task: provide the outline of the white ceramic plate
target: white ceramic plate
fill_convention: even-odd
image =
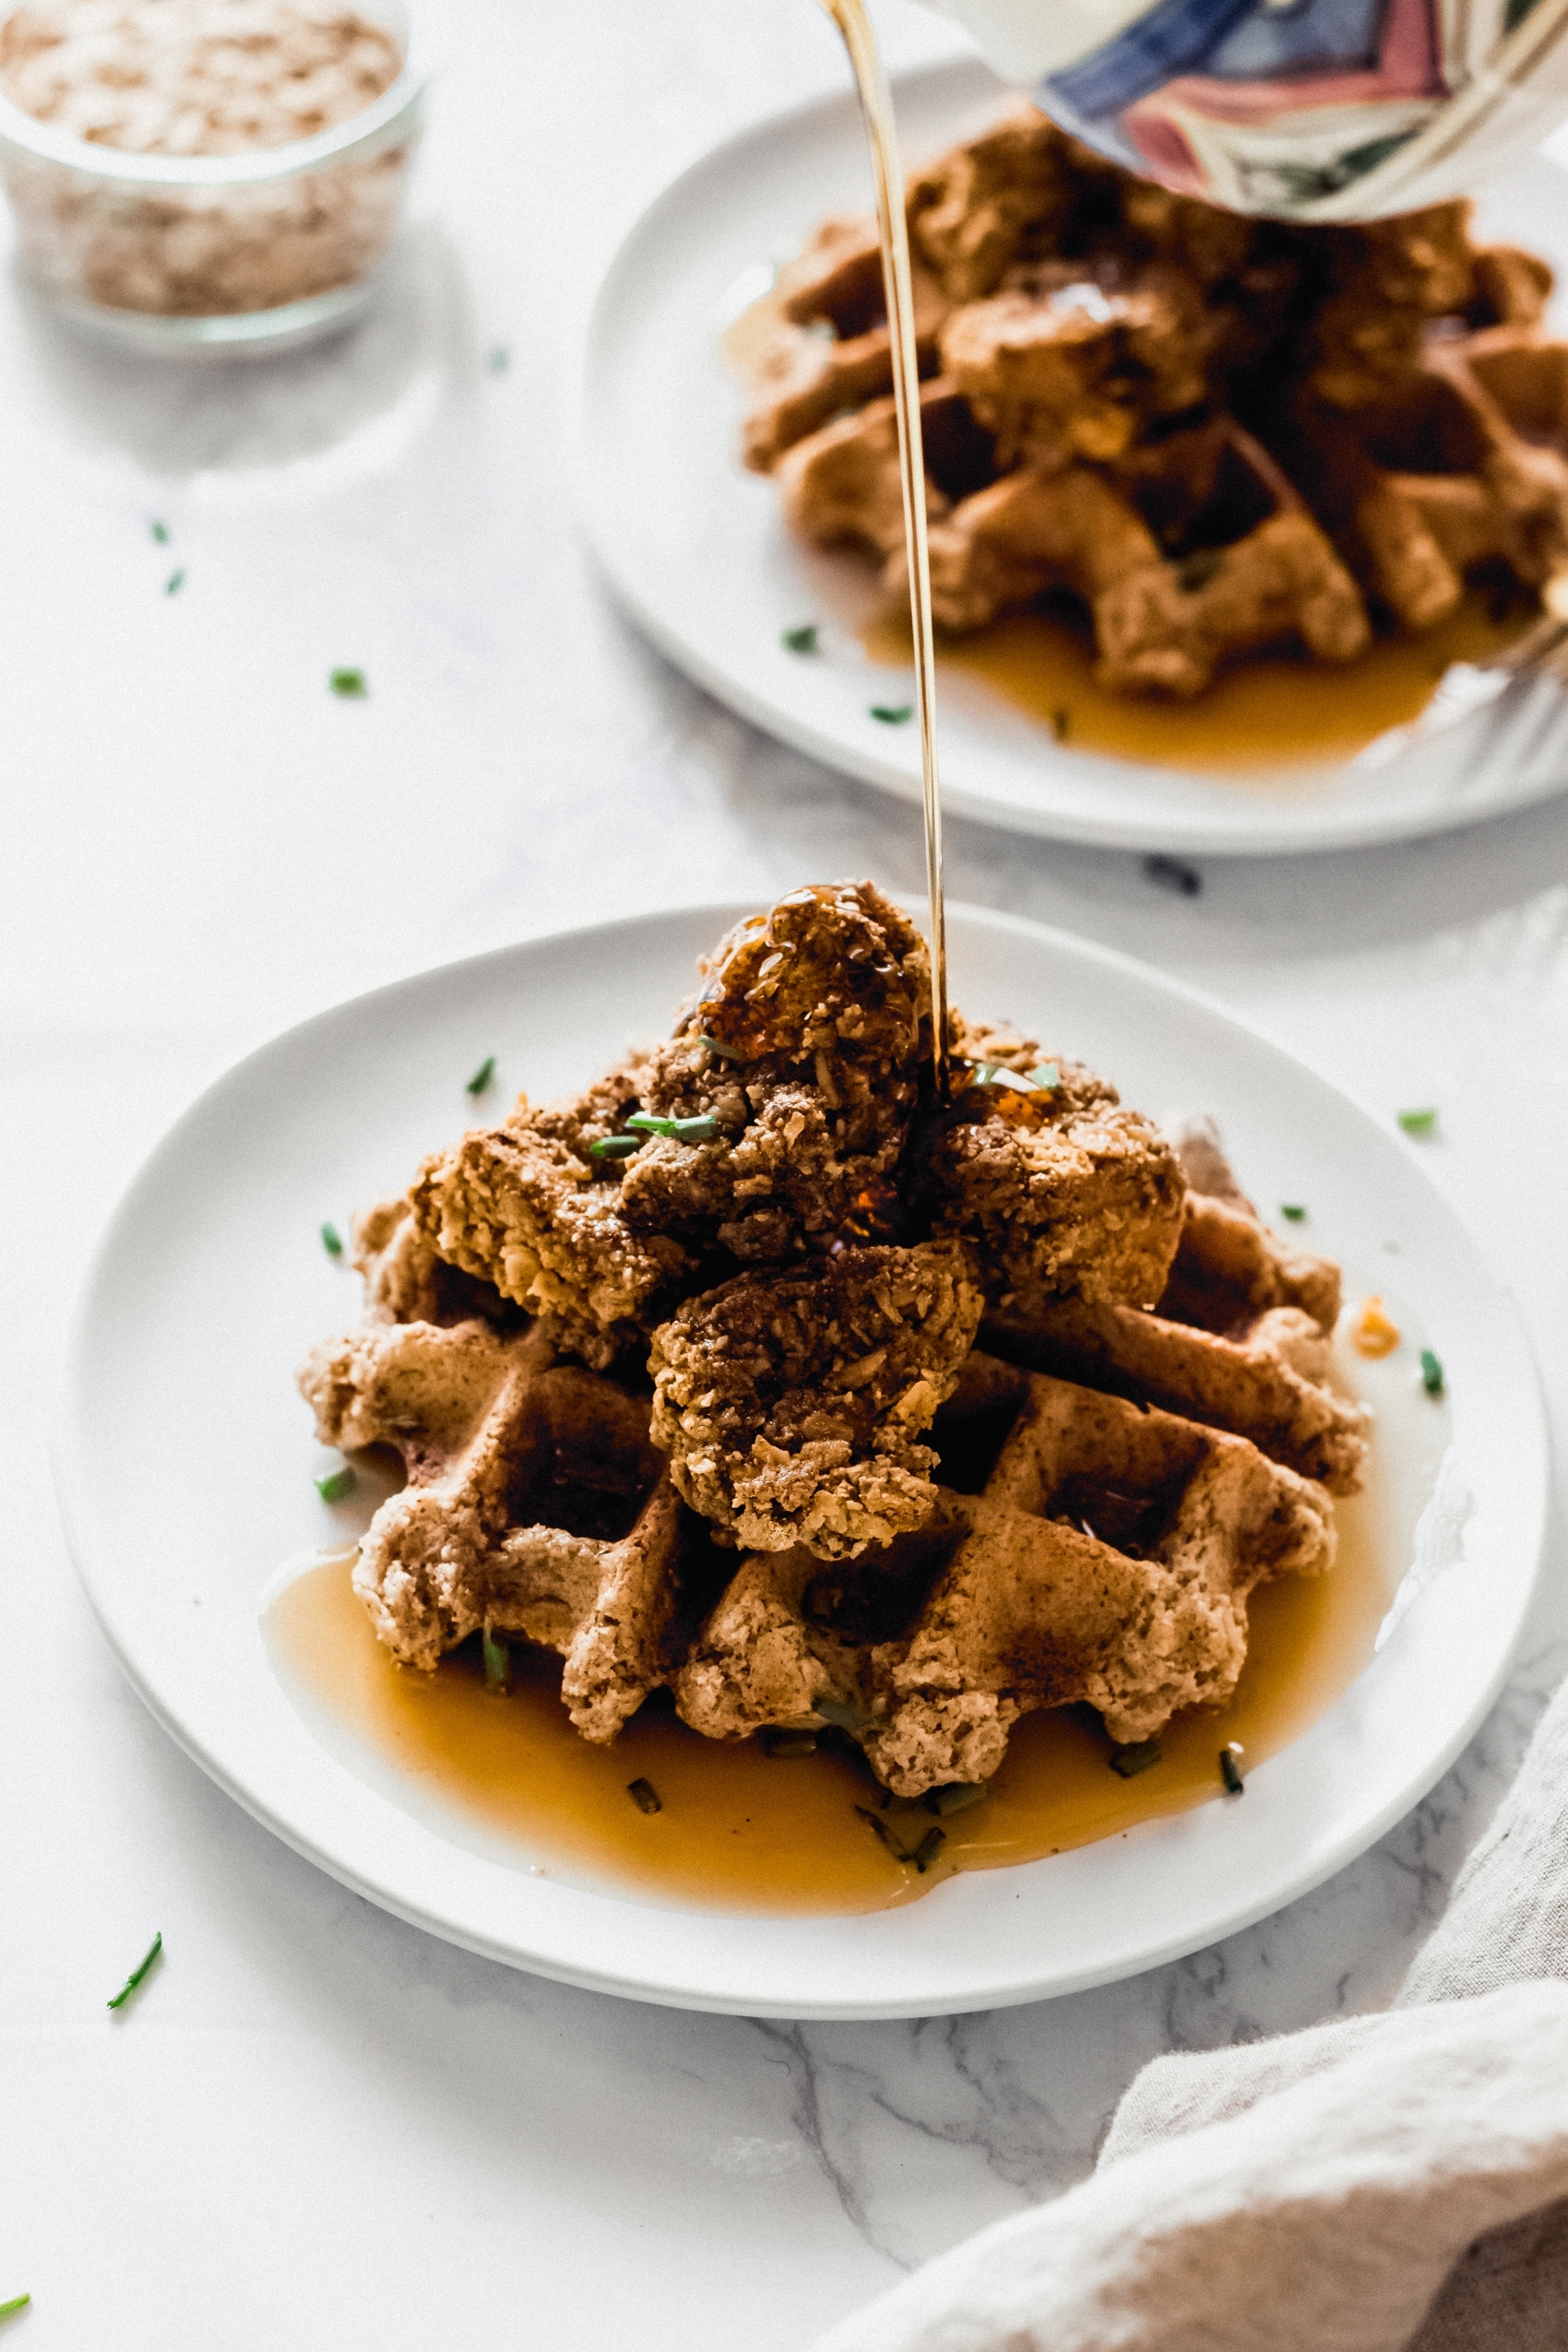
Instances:
[[[909,799],[920,799],[919,749],[913,729],[890,729],[869,717],[872,703],[909,700],[908,673],[867,665],[855,634],[879,602],[868,567],[800,548],[783,531],[775,488],[739,465],[740,394],[719,354],[721,330],[826,212],[870,209],[869,170],[858,112],[848,95],[775,118],[726,143],[683,175],[647,211],[623,244],[600,290],[588,335],[577,419],[579,497],[589,537],[611,583],[659,649],[751,721],[829,765]],[[1349,762],[1261,785],[1072,751],[971,677],[943,671],[942,752],[946,803],[954,811],[1027,831],[1113,847],[1208,854],[1324,849],[1443,831],[1545,797],[1568,783],[1568,696],[1541,683],[1415,742],[1384,740]],[[994,116],[1006,93],[983,65],[961,60],[905,77],[896,91],[903,157],[913,165]],[[1514,239],[1568,265],[1568,173],[1543,156],[1529,159],[1479,206],[1482,233]],[[780,631],[814,616],[828,618],[826,658],[803,659],[780,647]]]
[[[1472,1495],[1460,1561],[1432,1581],[1361,1681],[1298,1745],[1253,1771],[1243,1805],[1215,1804],[1038,1864],[957,1876],[907,1908],[845,1919],[755,1918],[657,1907],[529,1875],[366,1760],[355,1770],[315,1736],[268,1666],[258,1627],[258,1598],[285,1558],[332,1538],[310,1478],[323,1465],[292,1376],[308,1347],[358,1316],[358,1283],[322,1253],[316,1228],[401,1186],[421,1157],[466,1124],[462,1081],[488,1052],[498,1056],[497,1091],[565,1092],[666,1023],[732,909],[669,914],[529,944],[437,970],[325,1013],[250,1056],[187,1111],[133,1184],[100,1248],[75,1327],[58,1431],[57,1473],[71,1543],[93,1604],[133,1682],[173,1737],[249,1812],[341,1881],[414,1923],[496,1959],[612,1992],[691,2007],[799,2016],[881,2016],[973,2009],[1087,1987],[1199,1947],[1275,1909],[1356,1856],[1427,1791],[1479,1721],[1503,1678],[1536,1574],[1547,1477],[1535,1375],[1515,1309],[1408,1146],[1289,1057],[1206,1003],[1129,961],[1011,919],[953,908],[951,961],[959,1003],[1013,1017],[1112,1075],[1132,1102],[1210,1109],[1260,1201],[1309,1201],[1313,1241],[1343,1258],[1351,1289],[1382,1290],[1411,1341],[1441,1352],[1452,1387],[1452,1488]],[[1390,1496],[1388,1538],[1397,1574],[1442,1451],[1448,1417],[1418,1393],[1409,1349],[1372,1371]]]

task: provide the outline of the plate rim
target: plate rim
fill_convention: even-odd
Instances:
[[[204,1085],[164,1130],[125,1184],[91,1251],[72,1306],[52,1422],[51,1460],[58,1509],[78,1581],[116,1662],[161,1729],[225,1794],[286,1846],[350,1890],[416,1928],[490,1960],[590,1991],[695,2012],[833,2021],[864,2021],[961,2013],[1053,1999],[1142,1974],[1233,1936],[1300,1899],[1358,1859],[1419,1804],[1458,1756],[1491,1709],[1512,1669],[1543,1574],[1551,1472],[1545,1404],[1535,1351],[1512,1287],[1496,1270],[1484,1243],[1417,1162],[1412,1171],[1491,1278],[1493,1308],[1505,1319],[1519,1379],[1519,1469],[1530,1477],[1526,1541],[1529,1551],[1510,1641],[1490,1676],[1413,1776],[1370,1815],[1341,1831],[1308,1865],[1241,1901],[1218,1902],[1199,1933],[1184,1928],[1143,1945],[1131,1966],[1120,1955],[1043,1980],[1015,1969],[1006,1981],[933,1997],[831,1996],[803,2001],[697,1989],[541,1954],[466,1929],[339,1855],[248,1787],[184,1724],[137,1656],[99,1582],[86,1500],[88,1437],[74,1418],[101,1286],[166,1157],[175,1156],[186,1132],[227,1084],[330,1020],[530,953],[699,920],[716,934],[754,901],[679,904],[588,925],[564,926],[477,953],[463,953],[323,1006],[260,1040]],[[1374,1118],[1366,1106],[1257,1025],[1187,982],[1120,950],[1024,917],[954,899],[948,921],[1046,947],[1157,991],[1241,1036],[1340,1098],[1363,1119]],[[651,1907],[633,1895],[622,1897],[636,1911]],[[699,1922],[727,1914],[682,1913]]]
[[[761,114],[719,138],[664,181],[620,233],[577,316],[564,374],[567,459],[575,512],[594,568],[618,602],[660,655],[756,730],[832,770],[918,806],[922,796],[920,778],[769,698],[711,656],[695,635],[671,623],[629,555],[591,459],[588,428],[599,345],[614,311],[615,287],[662,210],[676,208],[694,184],[743,158],[754,143],[829,113],[856,111],[854,94],[847,89],[826,90]],[[1293,797],[1254,806],[1250,814],[1255,828],[1241,838],[1221,806],[1140,815],[1117,812],[1118,766],[1158,774],[1152,764],[1103,758],[1105,814],[1025,807],[966,786],[944,767],[944,803],[951,814],[1001,831],[1112,850],[1232,858],[1324,855],[1465,832],[1555,798],[1568,788],[1568,758],[1560,776],[1540,775],[1481,809],[1450,803],[1420,806],[1352,798],[1336,802],[1329,822],[1300,823]],[[977,53],[967,51],[924,62],[891,77],[894,102],[951,84],[985,81],[1002,97],[1015,96]],[[1179,783],[1207,788],[1216,780],[1200,770],[1166,770]],[[1568,163],[1536,148],[1522,161],[1545,159],[1568,176]],[[1327,762],[1324,775],[1344,773],[1350,763]]]

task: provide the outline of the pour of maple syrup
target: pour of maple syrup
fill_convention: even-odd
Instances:
[[[517,1646],[509,1693],[492,1693],[469,1645],[427,1674],[399,1668],[377,1641],[350,1585],[352,1551],[319,1557],[280,1587],[262,1621],[275,1670],[313,1728],[347,1763],[408,1810],[519,1869],[675,1907],[752,1913],[843,1915],[895,1907],[916,1899],[955,1871],[1034,1861],[1208,1801],[1225,1803],[1218,1752],[1238,1741],[1243,1775],[1290,1744],[1346,1691],[1366,1665],[1391,1598],[1383,1565],[1383,1510],[1376,1461],[1367,1491],[1337,1504],[1338,1562],[1324,1578],[1284,1577],[1253,1596],[1248,1657],[1233,1699],[1222,1710],[1187,1709],[1159,1735],[1160,1763],[1127,1780],[1110,1768],[1111,1743],[1091,1710],[1073,1707],[1028,1716],[1015,1728],[1004,1761],[980,1800],[940,1819],[922,1805],[889,1801],[848,1742],[827,1734],[811,1754],[769,1756],[759,1739],[717,1743],[689,1730],[657,1693],[608,1747],[590,1746],[572,1729],[559,1694],[560,1661]],[[944,1840],[925,1872],[906,1859],[938,1825]],[[628,1792],[635,1780],[649,1784],[660,1811],[645,1813]]]

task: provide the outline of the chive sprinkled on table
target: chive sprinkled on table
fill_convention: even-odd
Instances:
[[[333,1223],[329,1220],[323,1222],[320,1228],[320,1238],[324,1248],[327,1254],[335,1259],[340,1259],[344,1253],[344,1247],[341,1238]]]
[[[781,645],[788,650],[798,655],[813,655],[818,651],[818,624],[814,623],[786,629],[781,632]]]
[[[165,524],[160,520],[153,520],[149,526],[151,537],[157,544],[165,545],[170,544],[171,535]]]
[[[142,1960],[132,1972],[120,1990],[107,2002],[107,2008],[118,2011],[139,1988],[160,1955],[163,1942],[161,1931],[158,1931]]]
[[[1396,1123],[1407,1135],[1416,1138],[1428,1138],[1435,1134],[1438,1123],[1438,1111],[1434,1108],[1402,1109],[1396,1115]]]
[[[1295,1223],[1304,1222],[1307,1217],[1307,1208],[1301,1204],[1281,1204],[1279,1214],[1287,1220]]]
[[[361,668],[339,667],[329,672],[329,685],[331,693],[341,698],[364,698],[368,692],[366,674]]]
[[[164,594],[172,596],[178,592],[184,582],[187,576],[185,569],[182,566],[172,573],[165,583]]]
[[[873,719],[885,725],[901,725],[908,722],[913,715],[913,706],[895,706],[878,705],[870,707],[869,714]]]
[[[1420,1373],[1422,1387],[1429,1397],[1442,1397],[1445,1389],[1445,1378],[1442,1361],[1431,1348],[1423,1348],[1420,1352]]]
[[[627,1793],[640,1812],[650,1816],[662,1811],[661,1801],[650,1783],[644,1777],[639,1777],[627,1784]]]
[[[466,1091],[472,1097],[476,1097],[485,1091],[490,1086],[493,1077],[496,1064],[495,1055],[488,1055],[466,1084]]]
[[[9,2317],[30,2304],[31,2298],[30,2293],[23,2293],[0,2303],[0,2321]]]
[[[1162,1762],[1162,1751],[1158,1740],[1152,1738],[1144,1741],[1118,1746],[1108,1759],[1111,1768],[1123,1778],[1133,1778]]]
[[[356,1475],[351,1466],[344,1465],[315,1479],[315,1484],[323,1500],[328,1503],[338,1503],[353,1491],[356,1482]]]
[[[1224,1786],[1228,1793],[1237,1796],[1244,1793],[1244,1782],[1235,1754],[1230,1747],[1227,1746],[1219,1752],[1218,1762]]]

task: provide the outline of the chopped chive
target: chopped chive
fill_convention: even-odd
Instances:
[[[476,1097],[487,1089],[492,1083],[496,1064],[495,1057],[493,1053],[487,1057],[466,1084],[466,1091],[472,1097]]]
[[[23,2293],[0,2304],[0,2320],[4,2320],[30,2304],[31,2299],[30,2293]]]
[[[119,2010],[142,1983],[160,1954],[162,1947],[162,1934],[159,1931],[142,1960],[133,1971],[118,1993],[110,1999],[106,2005],[112,2010]]]
[[[165,595],[173,595],[181,588],[187,576],[185,569],[182,566],[171,574],[165,584]]]
[[[715,1140],[719,1132],[717,1121],[709,1114],[682,1119],[638,1112],[629,1115],[626,1125],[646,1134],[671,1138],[695,1144]]]
[[[831,1726],[852,1732],[867,1729],[873,1724],[875,1717],[856,1703],[842,1701],[831,1696],[823,1696],[814,1702],[814,1711]]]
[[[641,1148],[645,1139],[639,1134],[617,1134],[593,1141],[589,1146],[589,1152],[593,1158],[611,1160],[626,1158]]]
[[[769,1758],[795,1758],[816,1752],[816,1740],[814,1735],[808,1731],[775,1728],[765,1729],[762,1735],[763,1752]]]
[[[934,1862],[946,1842],[946,1833],[939,1826],[934,1825],[924,1834],[908,1858],[921,1874],[924,1874]]]
[[[724,1059],[736,1062],[744,1061],[747,1057],[736,1049],[722,1042],[707,1033],[699,1033],[696,1041],[707,1047],[714,1053]]]
[[[627,1792],[640,1812],[648,1815],[656,1814],[661,1811],[661,1802],[650,1783],[645,1777],[638,1777],[627,1785]]]
[[[1420,1351],[1420,1372],[1422,1387],[1429,1396],[1437,1397],[1443,1396],[1445,1385],[1444,1372],[1441,1360],[1432,1350],[1425,1348]]]
[[[494,374],[505,374],[509,366],[510,359],[509,346],[499,344],[492,347],[487,355],[486,364],[489,372]]]
[[[889,706],[880,705],[869,707],[869,715],[874,719],[885,725],[900,725],[908,722],[913,715],[913,706]]]
[[[1123,1778],[1132,1778],[1162,1762],[1162,1750],[1157,1738],[1116,1747],[1109,1759],[1111,1768]]]
[[[1422,1138],[1429,1137],[1435,1133],[1438,1121],[1438,1111],[1434,1108],[1401,1110],[1396,1115],[1396,1123],[1407,1135]]]
[[[368,692],[365,672],[360,668],[341,667],[329,671],[329,688],[334,695],[345,698],[364,698]]]
[[[150,525],[150,533],[153,540],[157,544],[165,545],[170,543],[171,535],[165,524],[160,520],[154,520]]]
[[[1070,730],[1070,715],[1065,707],[1053,708],[1051,719],[1051,731],[1055,741],[1062,743],[1067,740]]]
[[[1306,1206],[1299,1204],[1281,1204],[1279,1213],[1288,1221],[1298,1223],[1304,1221],[1307,1216]]]
[[[328,1503],[335,1503],[345,1499],[355,1488],[356,1475],[351,1466],[344,1465],[315,1479],[315,1483],[323,1500]]]
[[[484,1675],[487,1687],[493,1693],[503,1695],[507,1690],[510,1679],[511,1657],[508,1644],[495,1638],[487,1624],[481,1634],[481,1649]]]
[[[890,1829],[880,1814],[860,1805],[855,1805],[854,1810],[858,1816],[865,1822],[886,1849],[901,1863],[907,1863],[910,1857],[895,1838]]]
[[[989,1784],[981,1782],[971,1784],[956,1783],[937,1787],[927,1792],[925,1800],[928,1808],[945,1817],[965,1810],[985,1799],[989,1793]]]
[[[1060,1087],[1061,1081],[1059,1064],[1043,1063],[1028,1074],[1035,1085],[1045,1090],[1053,1090]]]
[[[1202,874],[1184,861],[1167,855],[1157,854],[1145,857],[1143,863],[1145,877],[1157,885],[1188,897],[1199,895],[1203,886]]]
[[[781,632],[781,643],[785,648],[798,655],[811,655],[818,652],[818,624],[814,623],[786,629]]]
[[[341,1258],[344,1253],[344,1247],[341,1238],[333,1223],[327,1220],[320,1226],[320,1238],[324,1248],[327,1254],[336,1259]]]
[[[1221,1776],[1227,1792],[1237,1797],[1244,1792],[1244,1782],[1231,1750],[1228,1747],[1219,1751],[1218,1761]]]

